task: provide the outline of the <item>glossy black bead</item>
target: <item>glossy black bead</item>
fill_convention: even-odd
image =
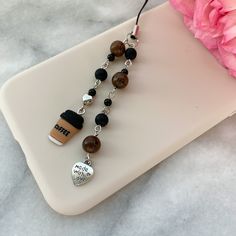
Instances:
[[[111,106],[112,104],[112,100],[108,98],[107,97],[104,101],[104,105],[107,106]]]
[[[126,59],[134,60],[136,58],[137,54],[136,50],[133,48],[128,48],[127,50],[126,48],[125,55]]]
[[[95,75],[96,79],[103,81],[107,78],[108,75],[106,70],[102,68],[100,68],[95,71]]]
[[[125,68],[121,70],[121,72],[127,74],[128,76],[128,70]]]
[[[97,125],[101,125],[103,127],[107,125],[109,121],[108,116],[107,115],[103,113],[99,113],[95,118],[95,122]]]
[[[96,94],[96,90],[93,88],[88,91],[88,95],[93,96],[97,95]]]
[[[108,54],[107,59],[110,61],[114,61],[115,60],[115,56],[112,52],[111,54]]]

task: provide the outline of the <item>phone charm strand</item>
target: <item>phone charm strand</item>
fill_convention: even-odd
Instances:
[[[83,105],[79,108],[77,112],[71,110],[67,110],[61,114],[59,119],[50,132],[48,136],[49,140],[56,144],[60,146],[64,144],[70,140],[74,135],[78,133],[80,129],[82,129],[84,121],[83,115],[84,115],[86,111],[86,107],[92,103],[96,94],[96,89],[100,86],[101,82],[107,79],[108,75],[106,70],[111,62],[115,60],[116,57],[120,57],[124,54],[125,48],[125,43],[117,40],[111,44],[110,49],[111,53],[107,55],[107,59],[102,65],[102,66],[95,71],[95,77],[96,79],[93,88],[89,89],[88,93],[84,94],[82,98]],[[148,0],[146,0],[142,6],[137,16],[135,25],[133,30],[131,33],[131,38],[135,40],[139,29],[138,23],[140,15]],[[132,48],[130,51],[126,51],[125,53],[132,53]]]
[[[109,120],[108,115],[110,111],[110,108],[112,104],[112,99],[115,95],[117,89],[122,89],[127,86],[129,81],[128,76],[128,69],[132,64],[132,60],[136,59],[137,53],[135,49],[138,43],[137,34],[133,34],[133,31],[127,35],[127,38],[123,42],[126,48],[124,53],[126,60],[124,63],[125,67],[121,71],[114,74],[112,78],[112,82],[113,86],[112,90],[110,91],[104,101],[104,107],[100,113],[95,117],[95,133],[86,137],[82,142],[82,146],[85,152],[85,160],[82,162],[80,161],[74,164],[72,168],[72,179],[75,186],[79,186],[84,184],[91,180],[94,174],[94,170],[92,166],[92,161],[90,155],[95,153],[99,150],[101,146],[101,142],[98,136],[104,127],[108,124]]]

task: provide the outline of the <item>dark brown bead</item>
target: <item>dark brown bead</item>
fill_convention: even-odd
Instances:
[[[93,153],[97,152],[100,148],[101,147],[101,143],[99,139],[98,138],[98,137],[91,135],[89,136],[87,136],[83,141],[82,145],[84,150],[89,153]]]
[[[111,53],[115,55],[117,57],[118,57],[122,56],[125,52],[125,46],[123,42],[118,40],[115,41],[111,44],[110,49]]]
[[[119,72],[117,72],[117,73],[113,75],[112,80],[112,82],[113,86],[119,89],[125,88],[128,84],[128,77],[125,73]]]

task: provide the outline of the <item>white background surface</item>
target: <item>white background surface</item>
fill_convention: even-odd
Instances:
[[[26,164],[23,153],[18,145],[14,140],[1,114],[0,116],[0,236],[5,235],[113,235],[182,235],[220,235],[235,235],[236,229],[236,160],[235,156],[236,146],[236,116],[228,119],[193,142],[105,201],[83,215],[71,217],[59,215],[49,208],[45,202]],[[105,30],[135,16],[143,1],[110,1],[106,0],[100,1],[71,1],[67,0],[37,1],[0,1],[0,86],[13,75]],[[150,1],[147,9],[155,6],[164,1]]]

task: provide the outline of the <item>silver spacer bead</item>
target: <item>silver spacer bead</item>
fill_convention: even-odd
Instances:
[[[85,105],[90,105],[93,101],[93,97],[91,96],[92,95],[84,94],[82,98],[84,106]]]

